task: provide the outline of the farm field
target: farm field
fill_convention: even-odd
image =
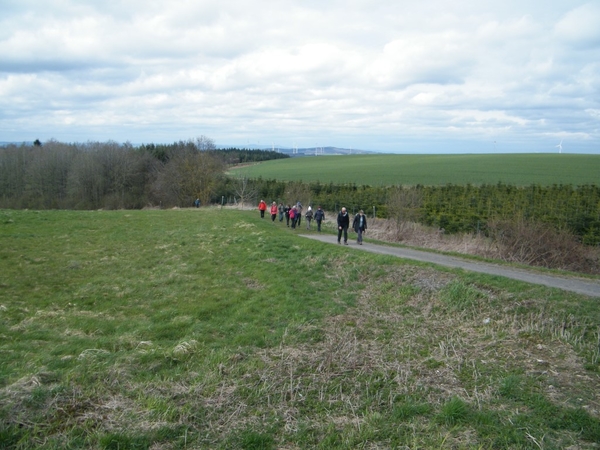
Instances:
[[[121,211],[0,211],[0,449],[265,449],[436,448],[593,449],[600,440],[600,312],[597,299],[492,276],[441,268],[382,255],[356,253],[351,247],[327,245],[299,237],[283,224],[260,219],[257,211],[213,208]]]
[[[418,184],[425,185],[465,184],[469,183],[474,185],[503,183],[519,186],[565,184],[579,185],[588,184],[597,184],[600,178],[600,155],[547,154],[441,155],[400,155],[379,154],[373,155],[329,156],[294,158],[270,161],[250,166],[231,169],[230,173],[256,178],[311,182],[316,181],[335,184],[354,183],[360,185],[380,186],[399,185],[409,186]]]

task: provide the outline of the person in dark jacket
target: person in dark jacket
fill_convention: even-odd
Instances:
[[[316,219],[317,225],[317,231],[321,233],[321,224],[324,219],[325,221],[325,216],[324,212],[321,208],[319,205],[317,211],[315,211],[314,216],[315,221]]]
[[[357,234],[357,244],[362,245],[363,241],[362,235],[366,231],[367,227],[367,222],[366,217],[363,210],[360,210],[358,214],[354,218],[352,227]]]
[[[284,213],[286,220],[286,224],[288,228],[290,225],[290,212],[291,208],[289,204],[284,207]]]
[[[301,224],[301,222],[303,207],[299,200],[296,205],[296,209],[297,213],[296,216],[297,225],[300,226]]]
[[[342,235],[343,233],[344,239],[344,244],[347,245],[348,234],[349,222],[349,216],[345,207],[343,206],[337,217],[338,233],[337,243],[340,244]]]

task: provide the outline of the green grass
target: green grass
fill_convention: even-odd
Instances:
[[[600,421],[598,417],[600,309],[597,300],[509,280],[454,271],[333,246],[297,237],[294,232],[253,212],[202,208],[164,211],[0,211],[0,448],[35,449],[333,448],[593,448],[600,439]]]
[[[232,169],[231,173],[256,178],[311,182],[333,183],[337,184],[352,183],[375,186],[403,185],[408,186],[419,184],[424,185],[466,184],[470,183],[474,185],[503,183],[519,186],[565,184],[579,185],[586,184],[597,184],[600,171],[600,155],[542,154],[444,155],[401,155],[377,154],[373,155],[332,156],[295,158],[270,161],[259,164]]]

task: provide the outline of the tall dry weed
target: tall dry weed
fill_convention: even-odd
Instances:
[[[538,222],[521,219],[519,220],[506,220],[490,221],[488,228],[491,237],[497,244],[501,258],[507,261],[521,263],[536,266],[587,273],[600,273],[600,255],[596,249],[581,244],[573,234],[567,230],[557,230],[546,224]]]
[[[413,222],[400,222],[384,219],[372,219],[368,231],[368,236],[381,241],[402,243],[409,246],[427,248],[440,251],[460,253],[541,267],[593,274],[600,274],[600,248],[582,245],[573,234],[565,230],[557,231],[544,224],[526,221],[491,221],[487,226],[488,234],[455,234],[449,235],[440,230]]]

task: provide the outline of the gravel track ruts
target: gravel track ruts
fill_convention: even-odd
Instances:
[[[505,277],[526,282],[569,291],[593,297],[600,297],[600,282],[595,280],[542,274],[533,270],[519,269],[484,262],[480,262],[431,252],[406,248],[394,247],[364,242],[363,245],[358,245],[355,240],[348,240],[348,247],[355,249],[380,254],[388,255],[455,268]],[[328,234],[312,234],[299,236],[337,245],[337,236]]]

